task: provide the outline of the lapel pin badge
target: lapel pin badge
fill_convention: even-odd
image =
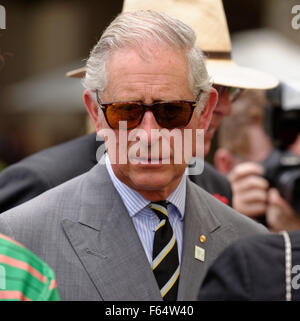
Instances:
[[[206,236],[205,235],[201,235],[200,238],[200,242],[203,243],[206,241]]]
[[[199,260],[203,262],[205,261],[205,249],[202,248],[196,245],[195,246],[195,252],[194,257]]]

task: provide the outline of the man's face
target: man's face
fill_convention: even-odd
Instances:
[[[148,54],[146,58],[141,57],[135,49],[119,49],[112,53],[108,61],[107,68],[108,82],[102,97],[102,103],[119,102],[142,102],[148,104],[159,101],[180,100],[194,100],[193,95],[189,86],[188,75],[188,66],[184,55],[176,50],[149,45]],[[171,161],[168,165],[161,163],[165,156],[165,150],[159,146],[159,158],[156,164],[151,164],[150,160],[142,163],[134,164],[128,160],[126,164],[112,164],[115,175],[125,184],[136,190],[150,201],[164,199],[175,189],[184,173],[186,163],[174,164],[174,146],[171,139],[169,156]],[[147,134],[147,138],[141,137],[139,142],[146,145],[149,151],[149,159],[151,146],[159,143],[158,139],[151,139],[151,131],[162,129],[156,121],[152,112],[148,109],[137,128],[142,130]],[[214,90],[208,101],[210,102],[199,117],[194,113],[186,129],[207,128],[217,95]],[[110,127],[103,118],[101,124],[96,127],[97,132],[101,129]],[[118,151],[120,141],[119,136],[119,130],[114,130],[117,138],[116,142]],[[122,131],[121,135],[129,135],[132,130]],[[128,152],[135,142],[128,141]]]

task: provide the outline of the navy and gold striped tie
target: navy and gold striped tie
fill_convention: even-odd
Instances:
[[[159,201],[154,203],[150,203],[149,206],[158,217],[160,222],[155,231],[153,250],[153,272],[157,281],[163,300],[168,301],[175,301],[177,298],[178,287],[180,271],[177,243],[175,235],[169,221],[167,209],[168,201]]]

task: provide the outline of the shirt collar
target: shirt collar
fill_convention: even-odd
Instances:
[[[131,217],[135,215],[144,208],[150,204],[150,202],[137,192],[119,180],[114,173],[108,156],[109,155],[105,154],[105,164],[113,184],[122,199],[125,206],[128,212]],[[179,212],[182,220],[184,218],[184,214],[186,194],[186,176],[184,173],[180,182],[176,188],[169,196],[166,201],[168,201],[177,208]]]

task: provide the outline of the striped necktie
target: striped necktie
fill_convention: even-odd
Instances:
[[[155,231],[153,250],[153,272],[157,281],[163,301],[176,301],[179,281],[180,269],[177,244],[175,235],[169,221],[167,209],[168,201],[159,201],[154,203],[150,203],[149,206],[157,216],[159,218],[160,222]]]

